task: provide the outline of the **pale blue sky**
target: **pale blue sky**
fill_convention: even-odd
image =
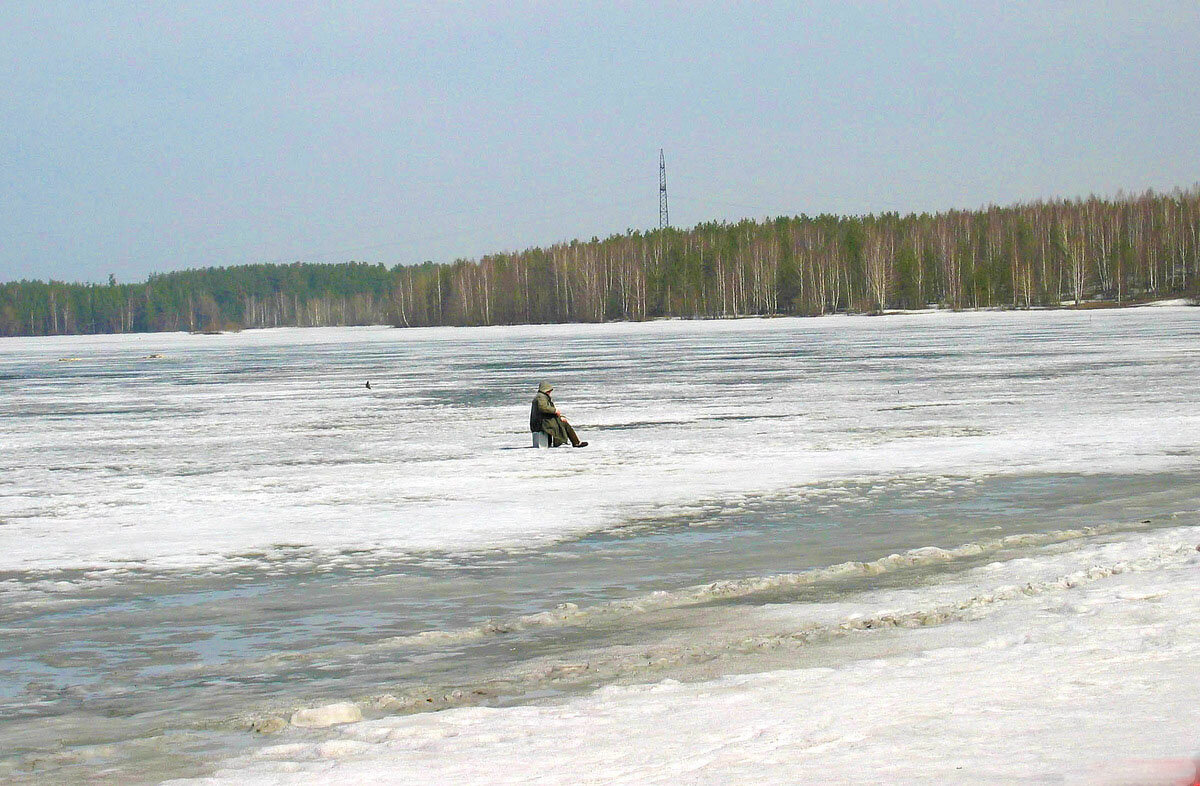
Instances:
[[[1033,199],[1189,186],[1200,180],[1200,4],[1193,2],[592,3],[178,2],[4,0],[0,13],[0,279],[139,280],[154,271],[266,261],[441,261],[657,226],[657,149],[666,148],[672,224],[798,213],[936,210]]]

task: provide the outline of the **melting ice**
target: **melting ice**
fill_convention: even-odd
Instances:
[[[680,735],[674,752],[699,768],[676,776],[738,779],[757,763],[774,780],[820,780],[805,758],[846,779],[876,771],[847,752],[891,745],[898,778],[984,761],[951,749],[946,697],[980,683],[963,747],[999,730],[1051,729],[1004,770],[1003,757],[986,759],[990,778],[1059,776],[1103,750],[1082,745],[1083,734],[1124,743],[1129,757],[1191,755],[1184,734],[1149,734],[1153,705],[1189,696],[1177,673],[1188,637],[1155,633],[1196,571],[1186,546],[1196,539],[1198,309],[1177,307],[1098,312],[1020,312],[465,329],[327,329],[3,340],[0,344],[0,601],[0,776],[83,780],[104,773],[135,781],[221,770],[224,778],[303,779],[330,762],[348,783],[386,767],[421,766],[414,744],[463,777],[484,777],[439,740],[453,727],[478,750],[473,722],[548,752],[620,718],[650,747],[654,728]],[[1017,693],[980,675],[1026,666],[1040,695],[1072,674],[1052,653],[1087,666],[1101,656],[1099,619],[1131,630],[1119,691],[1109,677],[1082,678],[1077,704],[1038,705],[1016,720]],[[544,378],[590,448],[534,452],[525,431],[529,399]],[[614,763],[609,779],[651,780],[661,763],[646,749],[597,736],[560,772],[575,782],[597,756]],[[245,729],[302,708],[350,700],[375,719],[326,732],[289,727],[270,739]],[[908,733],[862,730],[878,706],[893,707]],[[925,684],[928,702],[900,713],[893,703]],[[704,732],[667,723],[676,713],[706,724]],[[981,596],[993,601],[948,613],[945,607]],[[803,705],[817,726],[787,725]],[[1083,751],[1073,764],[1055,752],[1074,743]],[[1121,711],[1140,719],[1113,737]]]

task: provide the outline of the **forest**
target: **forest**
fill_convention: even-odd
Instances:
[[[932,214],[794,217],[701,224],[689,229],[665,228],[484,256],[480,259],[388,267],[367,262],[266,264],[213,267],[152,275],[145,282],[104,284],[28,281],[0,283],[0,336],[176,331],[211,332],[265,327],[388,324],[399,326],[484,325],[780,315],[812,315],[936,307],[955,309],[1114,304],[1200,294],[1200,187],[1163,194],[1047,201]]]

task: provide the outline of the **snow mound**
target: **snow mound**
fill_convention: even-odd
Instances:
[[[341,702],[315,708],[302,709],[295,712],[291,718],[291,725],[303,728],[321,728],[340,724],[357,722],[362,720],[362,712],[355,704],[348,702]]]

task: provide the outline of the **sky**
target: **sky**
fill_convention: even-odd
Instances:
[[[1168,190],[1200,182],[1200,4],[1193,2],[926,2],[692,3],[454,2],[123,2],[119,0],[3,0],[0,17],[0,280],[136,281],[158,271],[264,262],[442,262],[658,226],[658,149],[665,150],[671,225],[797,214],[935,211],[1052,198]]]

